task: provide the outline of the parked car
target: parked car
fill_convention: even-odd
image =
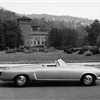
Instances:
[[[40,64],[35,64],[27,66],[18,66],[8,67],[0,68],[0,79],[6,81],[14,81],[14,83],[18,86],[22,87],[28,85],[29,82],[32,81],[41,81],[39,80],[46,81],[58,81],[56,80],[61,81],[65,81],[69,80],[74,81],[78,81],[84,85],[89,86],[89,85],[93,85],[97,79],[100,79],[100,69],[98,68],[82,66],[75,65],[71,66],[66,63],[61,59],[58,59],[54,62],[56,63]]]

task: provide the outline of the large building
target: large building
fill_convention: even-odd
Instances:
[[[17,19],[17,20],[20,26],[22,33],[22,34],[24,38],[24,45],[26,46],[30,46],[31,44],[30,39],[31,39],[30,35],[32,32],[32,28],[30,24],[31,19],[25,16],[23,16]]]
[[[33,26],[32,28],[30,24],[31,20],[31,19],[25,16],[23,16],[17,19],[17,20],[19,24],[22,31],[22,34],[24,38],[24,45],[30,47],[38,46],[41,45],[45,45],[46,38],[48,33],[46,32],[44,32],[40,31],[40,30],[39,26]]]
[[[46,32],[42,32],[39,30],[33,30],[33,32],[31,34],[31,47],[41,45],[45,45],[46,39],[48,33]]]

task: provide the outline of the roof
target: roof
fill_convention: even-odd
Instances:
[[[27,20],[25,19],[32,20],[31,18],[24,16],[20,17],[16,20],[22,20],[24,19]]]

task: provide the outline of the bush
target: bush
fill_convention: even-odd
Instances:
[[[68,50],[69,49],[64,49],[64,52],[67,52]]]
[[[17,49],[17,52],[23,52],[25,50],[21,49]]]
[[[79,54],[84,54],[84,52],[88,50],[86,46],[84,46],[81,48],[80,49],[78,53]]]
[[[73,49],[71,48],[69,49],[68,49],[66,53],[68,54],[72,54],[73,53]]]
[[[87,52],[86,50],[85,56],[91,56],[92,54],[92,53],[89,49]]]
[[[97,46],[93,46],[91,50],[92,54],[99,54],[99,48]]]
[[[92,51],[92,54],[99,54],[99,50],[97,49],[96,49]]]
[[[64,47],[63,51],[64,49],[64,52],[72,53],[73,52],[73,48],[69,45],[65,47]]]
[[[46,49],[48,48],[44,48],[43,52],[53,52],[58,51],[53,47],[49,47],[51,48]]]
[[[33,48],[32,49],[33,52],[38,52],[39,50],[40,49],[35,47]]]
[[[32,53],[32,50],[28,49],[24,49],[24,53]]]
[[[44,48],[38,48],[40,49],[38,50],[43,52]]]
[[[49,50],[48,49],[44,49],[43,52],[49,52]]]
[[[85,50],[81,49],[80,49],[78,53],[79,54],[84,54]]]
[[[47,50],[50,52],[55,52],[57,50],[53,47],[51,47]]]
[[[77,48],[73,48],[73,52],[75,52],[79,50]]]
[[[6,53],[16,53],[16,50],[14,49],[10,49],[6,50]]]

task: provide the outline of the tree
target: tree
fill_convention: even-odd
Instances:
[[[57,28],[53,27],[52,26],[51,30],[48,35],[48,40],[49,46],[53,46],[56,47],[61,46],[62,42],[62,38],[63,38],[61,33],[61,29],[60,32]]]
[[[17,41],[17,48],[18,48],[24,44],[24,39],[22,34],[21,33],[20,31],[18,34],[17,32],[17,38],[18,36]]]
[[[78,39],[77,46],[81,47],[82,46],[88,45],[88,34],[86,30],[86,27],[82,25],[80,25],[80,26],[76,28],[78,37],[77,36]]]
[[[76,47],[77,46],[77,42],[78,38],[77,39],[78,35],[77,37],[77,31],[75,29],[69,28],[65,28],[63,34],[64,34],[63,37],[63,42],[64,46],[68,46],[69,45],[73,47]]]
[[[40,24],[40,20],[38,18],[34,18],[33,20],[32,18],[31,25],[32,26],[39,26]]]
[[[78,32],[74,29],[69,28],[65,28],[59,29],[52,27],[51,31],[49,33],[48,37],[48,41],[50,46],[59,47],[69,46],[69,45],[73,47],[76,47],[77,45],[77,41],[78,43],[77,39],[78,41],[77,36],[78,38],[77,33]]]
[[[96,45],[96,41],[98,36],[100,33],[100,24],[99,20],[95,20],[91,25],[86,27],[86,31],[89,33],[88,36],[88,40],[89,44],[93,46],[94,45]]]
[[[3,23],[1,19],[0,21],[0,50],[3,50],[5,46],[5,41],[3,31]]]
[[[7,40],[6,41],[6,46],[10,48],[14,48],[17,47],[17,34],[15,32],[11,31],[7,31],[6,36]]]
[[[3,31],[5,40],[6,47],[15,48],[13,47],[18,47],[18,49],[20,45],[23,45],[23,37],[21,33],[20,27],[19,27],[18,23],[12,20],[8,20],[3,22],[3,29],[4,27]],[[11,45],[11,43],[12,43],[12,44]]]
[[[99,35],[96,42],[98,47],[100,47],[100,35]]]

